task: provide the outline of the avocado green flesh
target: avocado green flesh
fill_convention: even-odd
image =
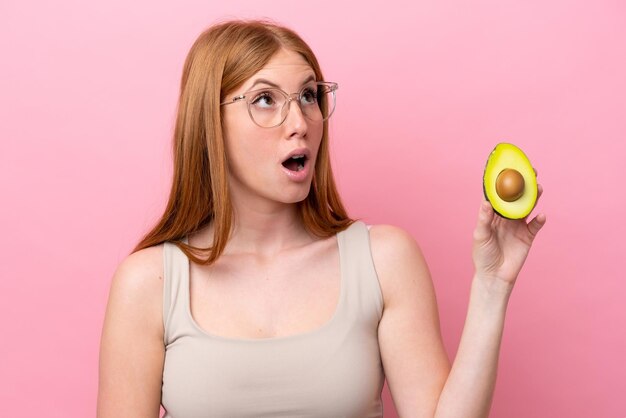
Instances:
[[[490,201],[495,211],[500,215],[509,219],[518,219],[523,218],[531,212],[537,200],[537,185],[536,176],[530,162],[522,150],[512,144],[502,143],[496,146],[490,155],[486,164],[483,179],[483,188],[486,199]],[[501,171],[508,168],[516,170],[523,176],[525,185],[523,194],[516,200],[511,202],[507,202],[501,198],[496,191],[496,180]]]

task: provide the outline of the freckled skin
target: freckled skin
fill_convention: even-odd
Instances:
[[[229,167],[229,183],[233,201],[243,202],[250,207],[261,207],[290,204],[304,200],[308,195],[313,177],[314,169],[309,173],[309,181],[297,183],[289,180],[282,170],[281,163],[286,155],[293,149],[303,147],[310,148],[311,156],[307,163],[314,167],[323,132],[323,123],[311,121],[303,117],[300,109],[294,101],[284,123],[275,128],[262,128],[254,124],[249,117],[247,107],[241,103],[223,108],[225,146]],[[302,87],[302,80],[315,73],[305,60],[297,53],[282,49],[260,70],[235,91],[227,93],[230,98],[244,93],[251,88],[254,80],[260,78],[272,81],[288,93],[298,92]],[[258,84],[255,88],[267,87],[264,83]]]

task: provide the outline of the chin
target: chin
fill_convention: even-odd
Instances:
[[[288,197],[283,195],[284,201],[284,203],[297,203],[306,200],[309,194],[311,189],[310,184],[309,187],[305,190],[294,191],[293,193],[289,193]]]

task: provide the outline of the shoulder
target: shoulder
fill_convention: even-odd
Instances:
[[[377,269],[388,270],[400,267],[404,267],[408,264],[420,264],[425,262],[422,253],[421,249],[414,237],[408,232],[400,227],[384,224],[378,225],[371,225],[369,230],[371,251]]]
[[[144,324],[155,332],[162,331],[162,319],[163,273],[163,244],[140,250],[127,256],[119,263],[112,278],[109,296],[109,309],[127,315],[134,316]]]
[[[384,300],[384,307],[378,330],[378,339],[385,376],[399,416],[416,416],[416,411],[423,411],[423,415],[432,416],[436,408],[437,400],[449,374],[450,366],[441,336],[436,296],[430,274],[419,246],[411,234],[403,229],[389,225],[377,225],[371,227],[370,232],[372,256],[381,286]]]
[[[373,252],[375,251],[380,254],[392,255],[398,251],[402,252],[419,250],[419,247],[416,241],[410,233],[399,227],[387,224],[379,224],[375,225],[368,225],[370,237],[370,242]]]
[[[131,276],[136,278],[140,277],[144,279],[155,273],[163,273],[163,265],[162,261],[164,244],[160,244],[137,251],[125,257],[119,264],[116,270],[116,274],[119,273],[126,274],[131,273]]]
[[[161,284],[163,276],[163,248],[164,244],[154,246],[140,250],[129,255],[119,263],[113,276],[112,285],[123,288],[130,292],[143,291],[149,290],[150,288],[157,287]]]
[[[164,359],[162,308],[162,272],[161,261],[163,244],[135,252],[120,262],[113,276],[102,331],[100,347],[97,417],[125,416],[154,416],[158,415]]]
[[[416,282],[427,282],[431,281],[426,261],[420,247],[415,239],[408,231],[396,226],[386,224],[370,225],[369,235],[372,257],[383,295],[385,307],[387,306],[412,287],[420,284]]]

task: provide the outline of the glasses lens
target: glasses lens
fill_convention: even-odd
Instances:
[[[281,112],[284,106],[286,99],[281,91],[276,89],[264,89],[256,92],[250,97],[249,106],[250,115],[256,124],[263,127],[271,127],[279,125],[282,121]]]
[[[317,102],[317,112],[310,115],[312,116],[306,115],[313,120],[325,120],[329,118],[334,111],[336,102],[335,89],[333,85],[329,85],[318,83],[317,86],[316,100]]]
[[[283,92],[278,89],[269,88],[257,91],[250,97],[249,104],[249,109],[250,115],[255,123],[260,126],[269,128],[280,125],[285,119],[289,110],[290,106],[286,106],[287,98]],[[334,111],[335,105],[335,89],[334,85],[328,85],[320,83],[315,83],[303,88],[299,96],[299,100],[300,108],[304,116],[313,121],[322,121],[328,119]]]

